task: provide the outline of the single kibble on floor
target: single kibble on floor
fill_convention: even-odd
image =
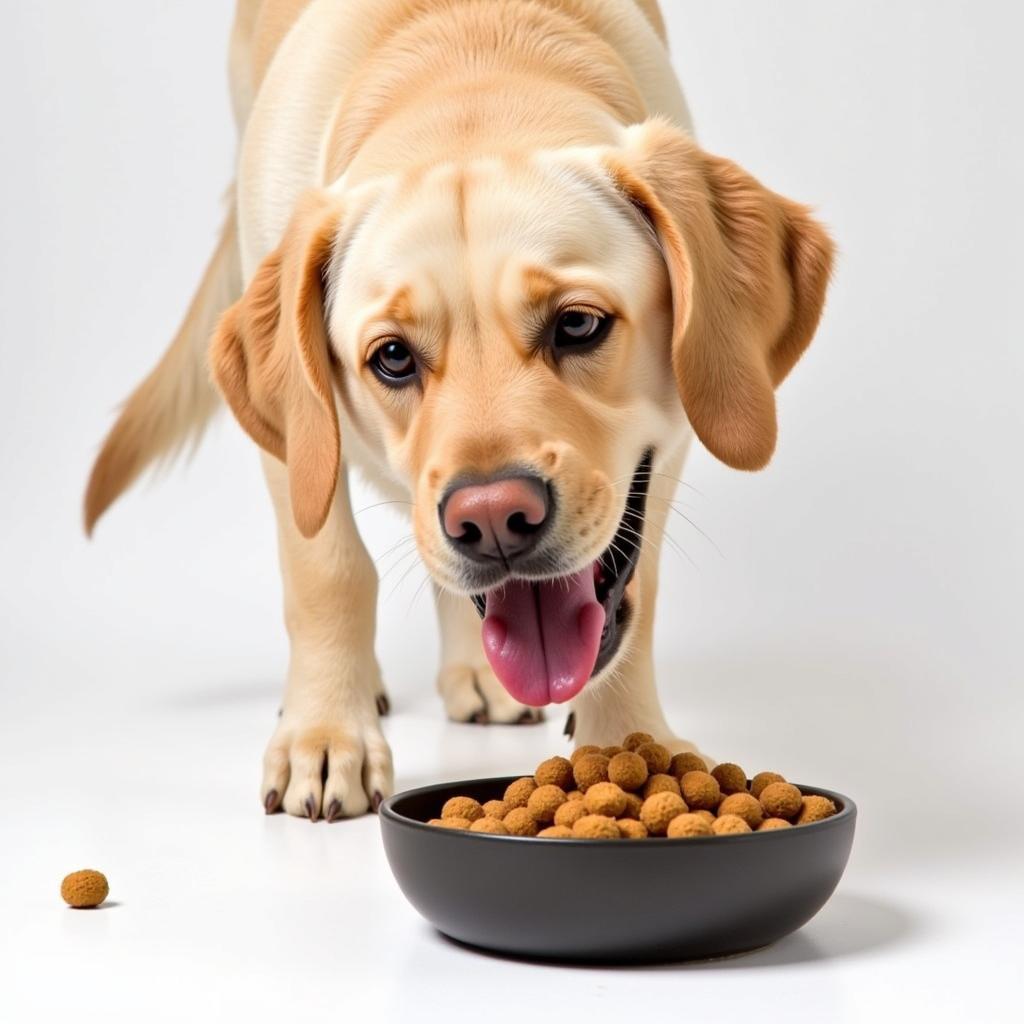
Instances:
[[[482,806],[485,816],[496,819],[502,820],[511,808],[503,799],[494,799],[485,802]]]
[[[650,775],[643,787],[642,794],[644,799],[659,792],[673,792],[680,796],[681,793],[679,781],[674,777],[666,773]]]
[[[835,814],[838,810],[832,800],[826,797],[818,795],[802,796],[802,805],[795,822],[798,826],[823,820]]]
[[[626,793],[626,802],[623,810],[619,816],[620,818],[633,819],[639,820],[640,811],[643,803],[643,798],[640,794],[634,793]]]
[[[619,817],[626,806],[626,794],[620,787],[611,782],[601,782],[589,787],[584,796],[583,802],[586,809],[589,813],[613,817]]]
[[[747,780],[745,771],[739,766],[733,763],[724,762],[716,766],[710,773],[718,783],[722,793],[728,795],[734,793],[747,791]]]
[[[651,835],[664,835],[668,825],[672,819],[680,814],[687,812],[688,808],[684,801],[679,795],[669,792],[660,792],[646,799],[641,807],[640,820]]]
[[[679,781],[682,797],[690,809],[697,810],[703,809],[708,810],[714,809],[719,805],[721,798],[721,792],[718,781],[709,773],[704,771],[690,771],[683,775]]]
[[[621,818],[616,821],[619,832],[621,838],[630,839],[643,839],[648,837],[648,833],[646,828],[640,821],[627,818]]]
[[[493,817],[483,816],[472,823],[469,830],[473,832],[497,835],[508,835],[509,832],[503,821]]]
[[[641,745],[654,742],[654,738],[651,734],[644,732],[632,732],[626,736],[622,742],[622,747],[627,751],[634,751]]]
[[[762,772],[755,775],[751,781],[750,792],[755,798],[759,798],[764,788],[772,783],[788,781],[781,775],[774,772]]]
[[[537,823],[527,807],[517,807],[508,812],[503,822],[510,835],[519,836],[535,836],[539,829]]]
[[[577,821],[573,826],[573,837],[578,838],[601,839],[617,839],[621,837],[618,825],[615,819],[604,815],[588,814]]]
[[[556,756],[547,759],[538,766],[533,777],[537,786],[554,785],[564,790],[572,789],[573,783],[573,766],[568,759],[560,756]]]
[[[537,823],[541,825],[551,824],[558,808],[566,802],[566,797],[564,791],[556,785],[545,785],[537,787],[530,796],[527,803],[527,809]]]
[[[725,835],[750,833],[752,830],[749,824],[742,818],[734,814],[726,814],[715,819],[711,826],[712,832],[716,835]]]
[[[530,796],[537,787],[532,777],[523,777],[510,784],[506,789],[504,795],[504,800],[510,809],[525,808]]]
[[[789,783],[783,782],[776,782],[768,785],[761,791],[760,800],[765,816],[769,818],[779,818],[791,820],[800,812],[802,805],[802,795],[797,787]]]
[[[457,796],[449,799],[443,806],[441,814],[442,819],[453,818],[467,819],[472,823],[485,815],[482,805],[476,800],[466,796]]]
[[[447,817],[449,818],[433,819],[428,823],[443,828],[455,830],[468,830],[472,823],[469,819],[458,817]]]
[[[671,760],[668,773],[679,779],[688,772],[693,771],[707,772],[707,764],[702,758],[691,752],[675,754]]]
[[[600,753],[601,748],[595,745],[589,744],[576,748],[571,754],[569,759],[571,764],[575,766],[576,762],[582,757],[594,753]]]
[[[765,815],[760,802],[749,793],[737,793],[727,796],[718,806],[718,817],[730,815],[736,815],[743,819],[752,830],[757,828],[761,823]]]
[[[610,759],[608,767],[608,780],[626,791],[632,791],[640,789],[648,778],[648,772],[647,765],[643,758],[634,752],[622,751]]]
[[[575,836],[571,828],[559,825],[553,825],[543,829],[538,833],[538,837],[552,839],[570,839]]]
[[[576,821],[590,813],[587,809],[582,799],[578,800],[568,800],[560,806],[558,808],[555,813],[554,820],[555,825],[572,828]]]
[[[760,832],[792,827],[791,822],[780,818],[765,818],[755,831]]]
[[[77,909],[89,909],[97,907],[104,902],[110,892],[107,879],[100,871],[85,869],[67,875],[62,881],[60,890],[62,899],[70,906]]]
[[[608,773],[609,759],[600,753],[586,754],[574,764],[574,777],[577,787],[585,794],[588,788],[596,783],[608,781]]]
[[[567,800],[571,802],[576,801],[582,801],[584,794],[579,789],[574,789],[567,792]]]
[[[712,826],[704,817],[696,813],[683,813],[672,819],[668,825],[666,833],[669,838],[692,838],[713,835]]]
[[[671,754],[667,748],[658,743],[646,743],[636,748],[635,752],[646,762],[649,774],[666,773],[671,763]]]

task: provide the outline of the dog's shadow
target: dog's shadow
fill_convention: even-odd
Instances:
[[[802,929],[767,947],[745,954],[711,959],[662,964],[596,964],[564,963],[527,957],[506,957],[484,950],[473,948],[435,932],[437,941],[452,949],[468,951],[497,960],[506,959],[518,962],[579,971],[730,971],[834,961],[874,954],[890,947],[912,941],[925,930],[925,922],[892,903],[854,893],[836,893],[821,913]]]

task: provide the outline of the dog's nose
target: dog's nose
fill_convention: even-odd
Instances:
[[[522,475],[454,488],[443,498],[439,509],[441,521],[446,536],[459,551],[477,560],[508,559],[525,553],[534,547],[548,519],[550,505],[548,487],[541,478],[530,475]]]

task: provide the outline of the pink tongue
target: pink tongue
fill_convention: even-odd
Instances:
[[[532,706],[566,702],[575,696],[589,680],[596,662],[605,615],[603,607],[596,600],[593,567],[588,568],[574,575],[540,582],[515,580],[487,594],[482,636],[486,654],[492,668],[509,693],[520,702]]]

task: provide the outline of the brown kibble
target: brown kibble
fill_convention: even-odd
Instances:
[[[504,795],[504,800],[509,809],[525,808],[530,796],[537,787],[533,777],[523,777],[510,784],[506,789]]]
[[[600,753],[592,753],[580,758],[574,765],[574,779],[579,789],[585,794],[588,788],[596,783],[608,781],[608,771],[609,759]]]
[[[485,802],[482,806],[485,816],[499,820],[502,820],[511,808],[504,800],[495,799]]]
[[[802,810],[802,794],[796,786],[785,782],[776,782],[768,785],[761,791],[760,802],[767,817],[791,820]]]
[[[600,753],[601,748],[595,745],[590,744],[577,747],[570,756],[570,763],[574,766],[579,758],[592,753]]]
[[[666,773],[671,763],[671,754],[667,748],[658,743],[645,743],[634,750],[647,764],[649,774]]]
[[[648,833],[646,828],[640,821],[632,819],[619,819],[616,823],[619,831],[620,837],[627,839],[643,839],[648,837]]]
[[[641,745],[654,742],[654,738],[651,734],[644,732],[632,732],[625,737],[622,743],[623,748],[627,751],[634,751]]]
[[[712,811],[705,809],[698,809],[692,812],[703,819],[710,825],[714,822],[715,816]]]
[[[549,785],[559,786],[562,790],[567,790],[573,787],[573,766],[569,760],[560,756],[556,756],[547,759],[540,764],[535,771],[534,780],[538,787]]]
[[[549,824],[553,821],[555,813],[560,806],[566,802],[566,797],[564,791],[556,785],[548,784],[536,788],[531,794],[527,803],[527,809],[537,823],[543,825]]]
[[[620,833],[617,823],[613,818],[601,815],[588,814],[577,821],[574,825],[572,830],[574,838],[607,839],[616,839],[620,837]]]
[[[679,795],[669,792],[660,792],[644,800],[640,813],[640,819],[651,835],[664,835],[668,825],[673,818],[680,814],[688,812],[687,806]]]
[[[614,818],[621,814],[626,805],[626,794],[620,787],[611,782],[601,782],[590,786],[584,795],[583,803],[588,813],[608,816]]]
[[[754,776],[751,782],[750,792],[755,798],[759,798],[764,788],[768,785],[777,782],[783,782],[787,781],[783,776],[773,772],[761,772]]]
[[[557,825],[553,825],[542,830],[538,833],[538,837],[542,838],[565,839],[570,839],[575,836],[571,828]]]
[[[752,831],[748,823],[742,818],[734,814],[726,814],[715,819],[711,826],[712,832],[716,835],[724,835],[748,833]]]
[[[735,793],[726,797],[718,806],[718,817],[736,815],[743,819],[751,830],[755,829],[763,822],[764,814],[760,802],[749,793]]]
[[[585,816],[589,813],[582,799],[567,801],[557,808],[554,819],[554,825],[572,828],[576,821]]]
[[[92,909],[102,904],[109,894],[109,885],[107,879],[101,872],[89,868],[68,874],[62,881],[60,891],[62,899],[70,906],[77,909]]]
[[[620,753],[624,752],[624,748],[617,745],[603,747],[600,752],[610,759]]]
[[[519,836],[535,836],[539,830],[537,822],[526,807],[514,807],[506,816],[503,822],[510,835]]]
[[[704,760],[691,751],[674,755],[670,762],[669,773],[679,779],[688,772],[693,771],[707,772],[707,765]]]
[[[645,760],[634,752],[622,751],[610,759],[608,767],[608,779],[626,791],[632,791],[640,789],[648,778],[648,769]]]
[[[671,838],[690,838],[713,835],[712,826],[701,815],[694,813],[683,813],[672,819],[668,825],[666,835]]]
[[[472,823],[469,830],[472,832],[499,835],[509,835],[509,830],[502,821],[485,815]]]
[[[626,802],[623,810],[618,817],[623,818],[639,820],[640,811],[642,807],[643,799],[639,794],[633,793],[626,793]]]
[[[567,800],[572,801],[581,801],[584,795],[581,791],[577,789],[573,789],[567,793]]]
[[[455,796],[446,801],[442,809],[441,815],[442,819],[455,818],[465,819],[471,822],[475,821],[484,816],[484,810],[480,803],[471,797],[461,796]]]
[[[680,786],[682,795],[688,806],[693,809],[712,809],[718,806],[721,796],[719,784],[715,778],[709,773],[701,771],[689,771],[680,779]]]
[[[745,771],[738,765],[726,762],[716,766],[710,773],[718,783],[722,793],[728,795],[734,793],[747,791],[747,780]]]
[[[643,788],[643,795],[644,799],[659,792],[673,792],[680,796],[681,792],[679,783],[676,778],[666,773],[650,775]]]
[[[428,823],[438,827],[456,830],[468,830],[472,823],[469,819],[458,817],[447,817],[449,818],[433,819]]]
[[[792,827],[791,822],[780,818],[773,817],[764,819],[756,831],[766,831]]]
[[[831,799],[818,795],[802,796],[802,805],[796,820],[797,825],[808,824],[823,820],[837,813],[837,808]]]

